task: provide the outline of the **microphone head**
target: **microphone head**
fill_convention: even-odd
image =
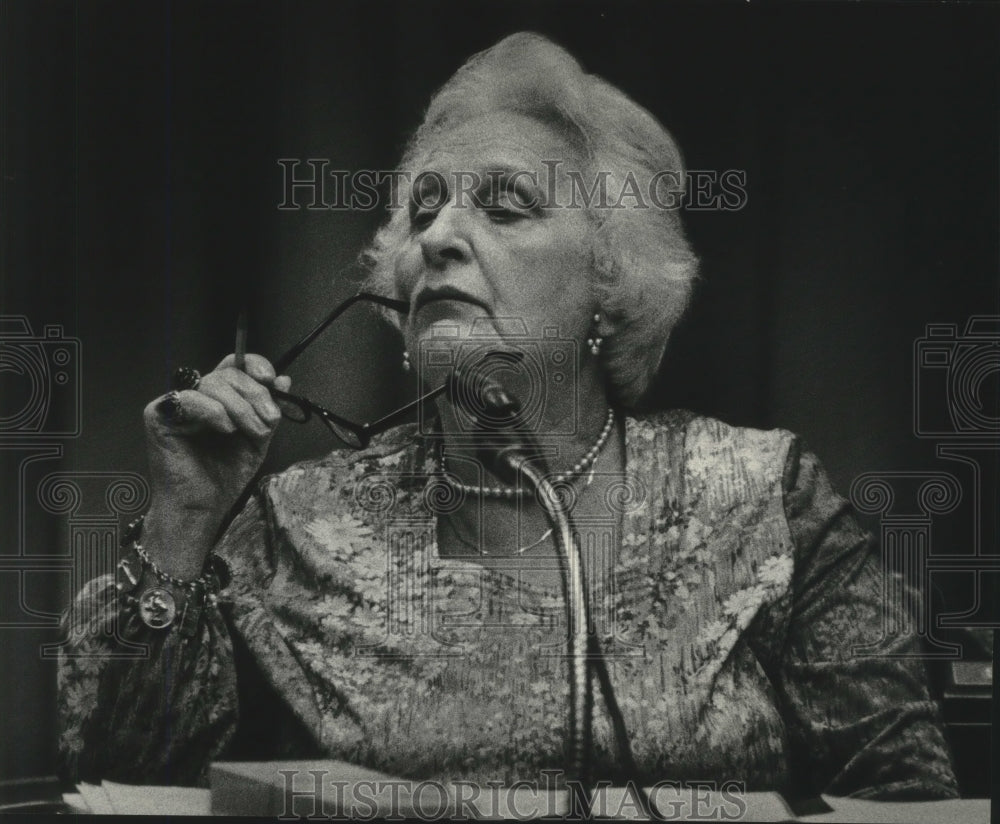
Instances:
[[[472,364],[458,366],[449,374],[447,381],[449,400],[459,409],[475,421],[480,428],[487,431],[501,431],[513,429],[520,423],[521,402],[491,374],[498,361],[506,364],[515,353],[518,361],[524,356],[519,353],[498,352],[492,353]]]
[[[450,401],[473,420],[477,429],[486,436],[479,449],[480,458],[491,471],[508,484],[517,483],[523,462],[529,458],[542,469],[547,465],[529,428],[524,425],[521,402],[513,393],[491,374],[497,364],[508,364],[523,359],[523,353],[499,351],[487,355],[468,368],[456,367],[446,379]]]

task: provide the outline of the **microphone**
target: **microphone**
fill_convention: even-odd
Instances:
[[[507,484],[517,484],[519,470],[528,459],[532,460],[544,474],[547,470],[544,459],[532,432],[525,424],[519,399],[489,372],[490,361],[500,359],[506,361],[509,353],[497,352],[481,360],[470,369],[456,368],[449,375],[446,381],[450,401],[473,421],[477,429],[486,436],[478,448],[478,456],[484,466]]]
[[[480,431],[489,435],[477,449],[481,462],[506,483],[515,484],[521,475],[539,492],[538,499],[552,527],[558,550],[567,617],[567,656],[571,662],[568,674],[569,686],[568,753],[571,773],[576,780],[570,783],[571,811],[588,815],[592,790],[593,696],[590,677],[591,667],[596,675],[610,718],[624,772],[640,810],[651,820],[667,820],[643,789],[642,777],[632,754],[627,730],[603,656],[599,639],[589,634],[590,612],[587,596],[588,589],[581,544],[573,539],[574,529],[570,513],[565,510],[547,477],[549,470],[540,446],[523,419],[521,402],[497,380],[486,373],[489,355],[477,364],[472,374],[456,367],[446,380],[451,402],[471,417]]]
[[[450,372],[446,380],[450,401],[472,418],[480,429],[490,431],[501,431],[511,429],[520,422],[521,403],[490,373],[499,371],[500,366],[516,363],[523,359],[523,354],[498,351],[489,353],[473,364],[457,367]]]
[[[580,547],[574,544],[571,519],[547,477],[548,467],[537,442],[522,418],[520,401],[495,379],[486,374],[481,361],[476,375],[455,369],[448,378],[453,402],[468,413],[472,407],[471,416],[481,431],[495,437],[484,437],[477,451],[482,464],[507,483],[516,483],[520,474],[538,493],[538,499],[550,523],[557,546],[567,614],[567,651],[571,664],[568,671],[569,691],[569,715],[567,749],[571,773],[575,781],[570,784],[571,809],[578,812],[587,811],[592,788],[591,776],[593,699],[587,654],[589,645],[588,630],[590,623],[586,580]]]

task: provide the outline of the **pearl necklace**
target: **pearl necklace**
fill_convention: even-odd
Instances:
[[[495,486],[489,487],[465,484],[448,473],[443,443],[439,443],[437,456],[441,475],[445,482],[454,489],[467,494],[473,494],[483,497],[511,499],[525,495],[525,487]],[[550,483],[558,484],[575,477],[591,467],[607,440],[614,426],[615,416],[613,408],[609,408],[606,423],[595,442],[572,468],[551,478]]]
[[[487,556],[491,554],[480,546],[477,546],[461,534],[455,522],[448,518],[447,524],[455,536],[464,544],[468,547],[477,550],[481,556]],[[553,529],[549,528],[535,541],[525,546],[519,548],[515,550],[514,555],[521,555],[526,552],[541,544],[553,534]],[[596,469],[596,457],[593,462],[584,487],[589,487],[593,481]]]

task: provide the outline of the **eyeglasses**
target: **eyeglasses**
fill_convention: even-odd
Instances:
[[[358,424],[340,416],[306,398],[269,387],[269,391],[281,410],[283,417],[297,423],[306,423],[315,416],[339,439],[351,448],[362,449],[368,446],[372,437],[402,422],[414,411],[442,394],[448,388],[445,384],[423,395],[373,422]],[[409,310],[410,303],[367,292],[359,292],[338,305],[321,322],[285,353],[274,362],[275,374],[284,374],[287,369],[339,316],[356,303],[368,301],[405,315]]]

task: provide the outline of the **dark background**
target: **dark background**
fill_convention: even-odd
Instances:
[[[974,486],[967,467],[937,457],[935,440],[914,436],[915,383],[920,403],[948,403],[941,371],[914,376],[914,350],[928,323],[958,323],[957,345],[970,315],[998,315],[998,8],[991,4],[441,3],[0,0],[3,170],[0,293],[3,315],[27,315],[37,336],[52,323],[80,342],[80,409],[64,398],[61,413],[81,419],[80,437],[7,439],[0,453],[0,530],[5,555],[67,552],[66,518],[41,517],[21,461],[36,443],[60,444],[63,456],[46,464],[61,471],[145,472],[140,409],[165,389],[172,366],[191,363],[206,371],[232,348],[238,306],[250,306],[250,350],[274,356],[357,284],[345,273],[381,218],[379,212],[278,211],[283,191],[279,158],[328,158],[333,169],[391,169],[430,95],[469,55],[511,32],[531,28],[549,35],[653,112],[677,137],[691,169],[746,170],[750,198],[740,212],[685,212],[690,237],[703,262],[694,308],[678,330],[653,397],[656,405],[683,405],[737,424],[797,430],[823,460],[842,493],[864,471],[943,470]],[[9,565],[1,576],[6,626],[0,629],[3,669],[0,693],[0,777],[51,772],[55,764],[54,665],[38,656],[39,643],[59,640],[58,630],[26,627],[16,606],[18,580],[32,609],[55,613],[68,597],[68,576],[49,572],[18,576]],[[292,370],[299,390],[357,419],[407,400],[413,387],[399,377],[399,344],[359,312],[330,332],[330,346],[312,353]],[[273,446],[270,469],[329,448],[324,429],[286,425]],[[974,541],[968,495],[959,510],[934,528],[935,552],[969,552]],[[995,457],[987,461],[981,548],[996,551]],[[974,594],[969,576],[941,582],[939,596],[953,609],[967,608]],[[3,374],[3,416],[10,416],[26,392],[16,375]],[[1000,385],[996,368],[982,379],[980,400],[995,416]]]

